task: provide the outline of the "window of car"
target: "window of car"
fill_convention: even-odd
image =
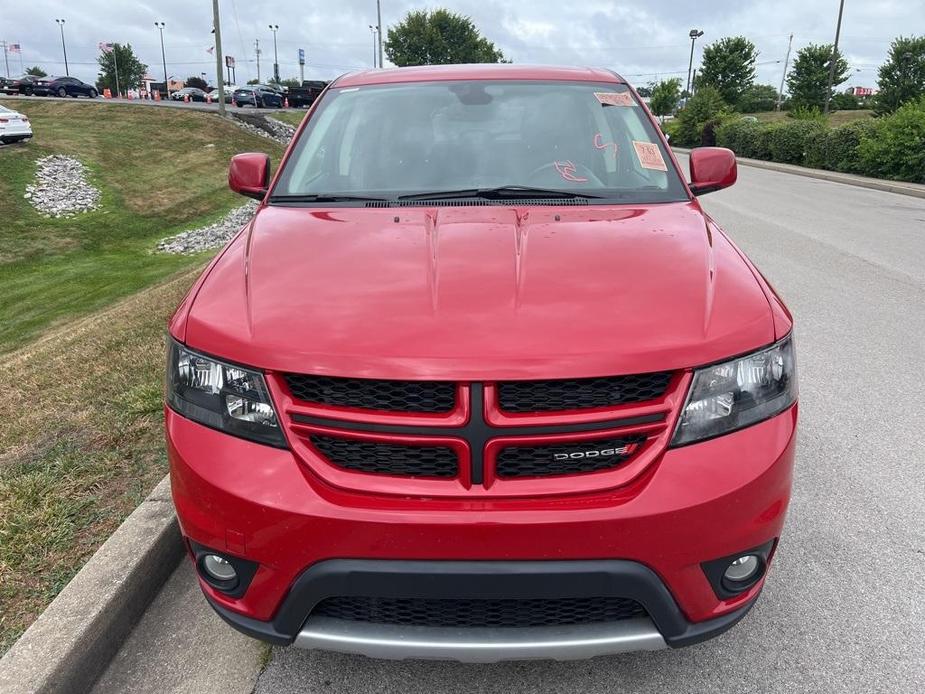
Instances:
[[[606,200],[649,202],[687,200],[687,192],[661,138],[641,104],[626,84],[529,80],[484,80],[401,83],[329,89],[295,146],[273,192],[274,197],[341,194],[387,197],[477,188],[534,187],[579,193]]]

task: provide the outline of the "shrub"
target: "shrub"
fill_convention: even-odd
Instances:
[[[770,130],[768,143],[772,160],[783,163],[799,164],[803,162],[809,140],[818,137],[818,133],[825,131],[826,127],[823,123],[813,120],[797,120],[789,123],[775,124]]]
[[[872,134],[876,127],[876,121],[870,120],[868,121],[857,121],[829,130],[825,142],[825,159],[824,168],[845,173],[863,173],[858,149],[861,141],[865,136]]]
[[[676,129],[672,136],[675,144],[682,146],[693,147],[702,144],[703,129],[708,122],[725,117],[728,112],[728,107],[716,89],[705,85],[698,90],[678,113]]]
[[[739,156],[744,157],[753,157],[753,142],[758,130],[762,127],[759,123],[742,119],[726,121],[716,131],[716,142],[718,146],[729,148]]]
[[[809,135],[805,142],[805,150],[804,154],[803,165],[812,168],[826,169],[830,168],[828,164],[827,155],[829,148],[829,140],[832,130],[821,130]]]
[[[808,107],[798,105],[787,113],[788,117],[796,120],[825,122],[825,116],[819,108],[814,106]]]
[[[921,183],[925,183],[925,96],[901,107],[891,115],[878,119],[870,132],[863,133],[857,150],[859,167],[864,174],[885,178]]]

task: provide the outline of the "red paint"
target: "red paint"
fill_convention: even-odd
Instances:
[[[691,189],[695,194],[714,191],[733,185],[737,179],[737,165],[734,153],[730,149],[715,147],[705,147],[692,150],[689,161],[691,180]]]
[[[614,142],[604,142],[603,137],[601,133],[596,133],[593,142],[596,149],[605,149],[612,148],[613,157],[616,159],[618,155],[618,144]]]
[[[554,164],[556,170],[564,180],[574,182],[587,182],[588,178],[577,176],[577,167],[573,162],[569,161],[560,162],[556,161]]]
[[[414,207],[398,208],[260,206],[255,218],[210,265],[171,319],[170,334],[195,349],[263,370],[290,450],[271,448],[217,432],[166,411],[167,435],[174,498],[184,536],[210,548],[238,547],[261,566],[243,598],[232,600],[203,584],[211,598],[257,620],[270,620],[295,577],[313,563],[331,558],[408,559],[631,559],[649,566],[663,579],[688,619],[699,622],[730,611],[757,595],[760,584],[733,600],[717,600],[699,564],[779,538],[790,494],[797,408],[735,433],[675,449],[667,447],[695,368],[770,344],[790,331],[793,319],[768,283],[692,197],[684,202],[646,205]],[[486,382],[483,418],[493,426],[574,424],[661,413],[663,421],[577,436],[572,441],[632,432],[645,438],[625,465],[585,475],[514,480],[496,478],[493,461],[504,435],[486,445],[484,484],[471,483],[468,442],[450,435],[418,436],[362,432],[349,434],[366,440],[445,444],[457,451],[462,465],[457,479],[439,481],[357,473],[334,467],[314,450],[307,435],[327,428],[293,421],[299,413],[359,423],[457,427],[472,417],[469,381]],[[572,378],[663,371],[677,372],[663,397],[653,402],[587,411],[509,415],[498,408],[496,380]],[[291,398],[280,371],[353,377],[457,381],[457,408],[444,415],[386,413],[307,405]],[[331,88],[441,79],[548,79],[624,83],[603,70],[479,65],[380,70],[345,76]],[[690,163],[694,188],[701,192],[734,183],[736,166],[722,150],[695,150]],[[268,167],[262,154],[235,157],[228,183],[243,194],[265,197]],[[557,161],[561,176],[576,176],[573,164]],[[543,434],[530,440],[553,442],[562,435]],[[615,145],[594,139],[598,149]]]

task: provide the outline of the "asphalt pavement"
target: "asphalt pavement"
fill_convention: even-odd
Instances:
[[[254,683],[257,694],[389,692],[432,694],[451,692],[671,693],[676,692],[925,692],[925,406],[925,200],[743,166],[737,186],[702,198],[705,206],[781,293],[796,317],[802,416],[794,493],[784,537],[760,602],[741,624],[716,640],[685,649],[605,657],[582,662],[535,662],[482,665],[411,661],[393,662],[293,649],[274,649],[268,666],[258,675],[251,642],[228,638],[228,630],[175,575],[136,632],[157,626],[175,635],[116,658],[105,681],[120,683],[119,691],[169,691],[150,679],[160,669],[170,672],[181,661],[191,670],[210,672],[199,692],[240,691]],[[191,649],[206,633],[216,638],[222,657]],[[150,677],[119,676],[144,659]]]

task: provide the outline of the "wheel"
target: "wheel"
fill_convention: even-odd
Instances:
[[[89,93],[89,97],[93,99],[97,98],[98,97],[98,93],[96,89],[91,89]]]
[[[33,88],[29,87],[27,87],[24,92],[26,96],[34,96],[34,92]]]
[[[61,87],[57,90],[57,95],[62,98],[68,97],[67,96],[67,92],[65,88]]]

